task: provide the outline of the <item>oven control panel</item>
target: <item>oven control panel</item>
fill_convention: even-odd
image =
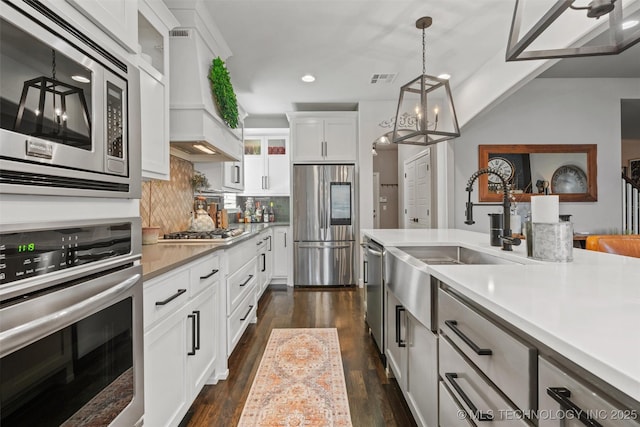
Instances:
[[[131,223],[114,224],[19,232],[0,233],[0,286],[21,280],[116,257],[131,253]]]

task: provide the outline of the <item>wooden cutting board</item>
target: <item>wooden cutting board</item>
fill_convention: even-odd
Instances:
[[[227,229],[228,227],[228,217],[227,210],[225,209],[221,209],[219,213],[220,220],[218,224],[216,225],[220,228]]]

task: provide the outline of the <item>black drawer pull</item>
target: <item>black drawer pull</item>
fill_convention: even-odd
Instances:
[[[547,394],[557,402],[565,409],[572,413],[585,425],[591,427],[602,427],[602,425],[589,416],[589,411],[584,411],[569,399],[571,396],[571,392],[567,388],[561,387],[549,387],[547,390]]]
[[[263,264],[261,272],[265,272],[266,270],[266,254],[262,253],[264,254],[261,254],[262,258],[262,264]]]
[[[191,351],[186,354],[191,356],[196,354],[196,315],[194,314],[190,314],[186,316],[190,319],[191,319],[192,325],[192,338]]]
[[[216,269],[213,269],[209,274],[205,276],[201,276],[200,279],[200,280],[204,280],[216,274],[220,270]]]
[[[244,287],[253,277],[253,275],[249,275],[247,279],[244,283],[240,284],[239,287]]]
[[[482,349],[469,338],[464,334],[457,327],[457,320],[445,320],[445,324],[461,339],[478,355],[492,355],[492,349]]]
[[[178,291],[177,292],[166,299],[162,301],[158,301],[154,304],[157,306],[162,306],[167,304],[176,298],[185,293],[186,293],[186,289],[178,289]]]
[[[199,310],[195,310],[192,312],[195,316],[196,314],[197,326],[197,333],[195,343],[195,350],[200,350],[200,312]]]
[[[472,414],[470,414],[472,418],[478,421],[493,421],[493,415],[488,413],[484,413],[478,410],[478,409],[458,384],[455,380],[459,376],[455,373],[445,373],[445,376],[452,386],[464,401],[471,410]]]
[[[406,341],[402,340],[401,335],[401,313],[405,311],[404,307],[400,305],[396,305],[395,309],[396,311],[396,325],[395,323],[396,329],[396,343],[397,343],[399,347],[406,347]]]
[[[250,304],[249,309],[245,315],[239,320],[242,321],[246,320],[252,310],[254,306],[255,305],[251,305]]]

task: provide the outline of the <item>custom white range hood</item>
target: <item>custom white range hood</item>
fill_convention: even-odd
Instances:
[[[239,161],[242,157],[242,128],[231,129],[223,122],[215,106],[208,77],[209,70],[213,59],[218,56],[225,61],[232,53],[217,28],[212,24],[213,20],[201,0],[166,0],[165,2],[182,26],[172,29],[170,36],[170,140],[173,154],[195,162],[220,161]],[[246,114],[239,110],[239,114],[241,121]]]

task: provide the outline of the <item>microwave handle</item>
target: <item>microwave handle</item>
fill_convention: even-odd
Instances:
[[[141,278],[141,274],[134,274],[134,275],[102,292],[92,296],[83,301],[61,310],[36,319],[18,327],[0,333],[0,347],[4,355],[9,354],[19,349],[24,345],[37,339],[45,332],[45,336],[51,331],[56,331],[65,327],[76,319],[80,319],[103,305],[107,301],[109,301],[133,287]]]

